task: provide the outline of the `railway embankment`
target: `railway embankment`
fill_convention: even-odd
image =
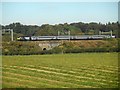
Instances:
[[[92,52],[118,52],[119,50],[118,39],[107,39],[105,40],[72,40],[68,41],[70,40],[52,41],[22,41],[6,42],[2,42],[2,54],[5,55],[24,55],[41,54],[45,54],[62,53],[75,53]]]

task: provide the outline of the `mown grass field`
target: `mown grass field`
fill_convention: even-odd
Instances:
[[[79,54],[65,54],[43,55],[15,56],[3,56],[2,60],[3,64],[2,68],[3,72],[3,83],[2,81],[3,88],[117,88],[118,86],[118,54],[116,53],[83,53]]]

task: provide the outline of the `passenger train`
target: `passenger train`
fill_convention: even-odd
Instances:
[[[115,36],[105,35],[82,35],[80,36],[21,36],[16,39],[19,41],[36,41],[49,40],[99,40],[109,38],[115,38]]]

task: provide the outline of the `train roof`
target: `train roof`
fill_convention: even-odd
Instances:
[[[102,36],[100,37],[105,36],[111,36],[109,35],[71,35],[70,34],[71,38],[73,36],[85,37],[94,36],[100,36],[98,37]],[[19,36],[22,37],[56,37],[55,35],[53,36]],[[70,35],[61,35],[59,36],[58,37],[68,37]]]

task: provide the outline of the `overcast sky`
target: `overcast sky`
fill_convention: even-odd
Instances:
[[[5,1],[3,2],[2,3],[2,24],[4,25],[9,24],[15,22],[19,22],[23,24],[37,25],[46,24],[55,24],[64,23],[81,22],[102,22],[100,23],[114,22],[118,21],[118,2],[9,2]]]

